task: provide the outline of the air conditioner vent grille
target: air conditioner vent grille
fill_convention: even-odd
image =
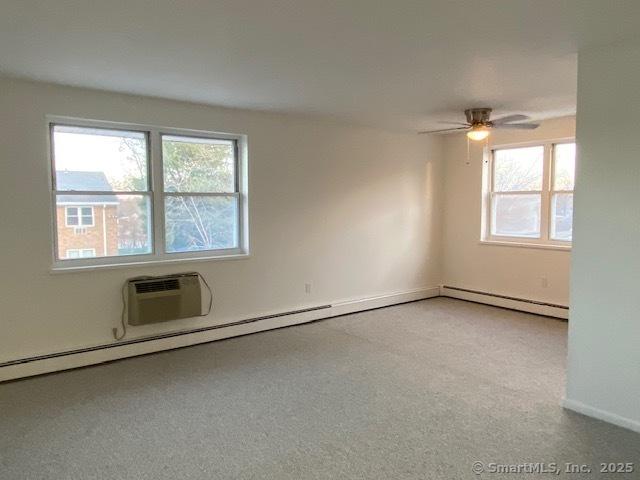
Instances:
[[[140,282],[135,284],[137,294],[157,292],[166,291],[179,290],[180,288],[179,280],[176,278],[165,279],[145,282]]]

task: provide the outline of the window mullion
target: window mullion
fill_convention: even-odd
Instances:
[[[550,237],[550,219],[551,197],[550,191],[551,189],[551,179],[553,168],[552,164],[553,160],[553,144],[544,144],[543,171],[543,182],[541,196],[541,240],[548,241]]]
[[[483,234],[486,239],[493,235],[494,225],[493,211],[494,183],[495,173],[494,168],[495,150],[491,149],[488,157],[489,163],[487,170],[489,176],[488,183],[488,191],[485,199],[486,205],[485,219],[486,225]]]
[[[164,208],[163,185],[162,160],[162,153],[161,136],[157,130],[151,130],[150,135],[149,147],[150,151],[151,186],[152,193],[153,231],[153,251],[156,256],[162,256],[165,251],[164,224]]]

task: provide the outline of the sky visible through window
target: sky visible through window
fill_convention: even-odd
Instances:
[[[83,129],[85,133],[81,133],[74,127],[64,127],[56,126],[54,142],[55,166],[57,171],[61,170],[76,171],[98,171],[103,172],[114,190],[131,190],[122,183],[133,177],[141,180],[146,183],[147,169],[146,165],[139,165],[131,156],[130,144],[137,147],[142,151],[146,150],[145,136],[141,133],[114,131],[99,129]]]

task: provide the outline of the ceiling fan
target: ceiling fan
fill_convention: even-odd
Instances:
[[[539,124],[535,123],[512,123],[515,122],[521,122],[530,118],[529,116],[518,114],[510,115],[494,120],[490,120],[491,108],[472,108],[464,111],[467,122],[442,122],[454,125],[461,125],[461,126],[438,130],[426,131],[419,132],[420,134],[433,133],[449,133],[466,131],[468,139],[480,141],[486,139],[492,129],[520,129],[529,130],[538,128]]]

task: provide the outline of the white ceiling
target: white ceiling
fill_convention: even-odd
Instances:
[[[462,109],[472,106],[493,106],[498,114],[528,113],[539,119],[575,112],[577,49],[584,46],[604,44],[635,35],[640,31],[640,0],[629,0],[133,0],[83,1],[77,0],[0,0],[0,73],[81,86],[236,107],[329,115],[367,124],[413,130],[438,127],[437,120],[462,120]]]

